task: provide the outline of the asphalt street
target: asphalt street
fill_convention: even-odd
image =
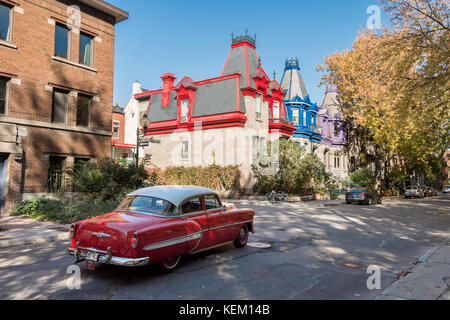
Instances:
[[[374,299],[387,287],[407,273],[430,248],[443,245],[450,230],[450,196],[423,200],[404,200],[371,206],[342,204],[337,206],[323,207],[301,204],[273,204],[263,203],[247,205],[242,201],[237,207],[250,207],[256,210],[255,225],[257,233],[251,235],[249,241],[267,243],[273,246],[268,249],[250,248],[236,249],[231,245],[185,258],[180,268],[173,273],[162,275],[153,267],[131,269],[113,266],[99,265],[94,272],[86,270],[83,263],[78,264],[81,270],[81,289],[69,289],[67,285],[74,277],[67,269],[73,264],[73,257],[65,255],[66,241],[13,247],[0,250],[0,299],[169,299],[173,300],[184,299],[275,299]],[[367,269],[371,264],[381,268],[381,289],[367,289],[368,276]]]

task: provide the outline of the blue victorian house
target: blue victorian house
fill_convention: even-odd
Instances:
[[[291,57],[286,60],[284,73],[280,84],[285,91],[284,99],[287,119],[293,123],[297,130],[293,134],[294,141],[304,146],[311,144],[311,148],[314,152],[313,144],[320,144],[322,139],[320,125],[318,119],[319,109],[316,103],[312,103],[306,90],[300,71],[299,61],[298,58]]]

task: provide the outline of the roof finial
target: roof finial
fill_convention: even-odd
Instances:
[[[261,59],[259,56],[258,60],[258,64],[257,68],[260,69],[262,67],[261,63]]]
[[[276,72],[274,69],[273,74],[273,80],[276,80]]]

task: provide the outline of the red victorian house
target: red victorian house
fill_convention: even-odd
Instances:
[[[221,166],[238,165],[241,172],[241,188],[245,191],[251,192],[254,184],[251,167],[255,162],[267,141],[277,139],[283,136],[290,137],[296,129],[286,118],[283,96],[284,91],[276,80],[271,80],[263,69],[255,44],[255,38],[246,34],[238,37],[232,36],[232,43],[230,51],[220,76],[214,78],[198,81],[185,77],[175,84],[176,77],[171,72],[162,75],[163,89],[148,91],[134,95],[139,104],[140,115],[147,114],[151,122],[146,134],[162,143],[152,144],[145,148],[146,154],[151,154],[152,163],[161,169],[170,166],[206,166],[214,163]]]

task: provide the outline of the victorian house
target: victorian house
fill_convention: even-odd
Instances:
[[[296,129],[287,119],[283,97],[285,93],[278,81],[269,78],[264,70],[256,48],[256,39],[246,34],[236,37],[232,35],[232,44],[224,66],[220,75],[214,78],[196,81],[186,76],[177,81],[177,77],[172,73],[167,73],[162,76],[163,89],[146,91],[133,95],[138,102],[138,110],[140,117],[145,112],[152,123],[145,134],[159,141],[159,144],[151,144],[145,148],[146,154],[151,154],[151,160],[155,167],[164,168],[170,166],[205,166],[213,164],[224,166],[232,165],[239,166],[241,191],[251,194],[255,181],[250,167],[257,161],[258,154],[266,149],[267,141],[278,139],[282,136],[291,137]]]
[[[316,103],[311,102],[304,83],[301,73],[298,58],[290,57],[286,62],[281,84],[285,92],[284,100],[286,111],[287,119],[293,122],[296,129],[292,138],[299,146],[305,147],[306,151],[317,154],[322,160],[327,170],[336,176],[346,179],[348,172],[348,165],[347,156],[345,152],[346,142],[346,127],[340,112],[340,108],[338,100],[338,93],[336,85],[327,86],[324,100],[322,106],[318,107]]]

